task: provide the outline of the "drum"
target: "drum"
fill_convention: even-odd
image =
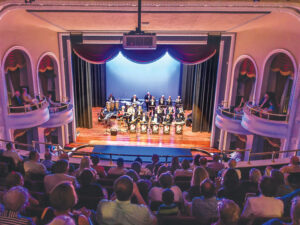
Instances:
[[[136,124],[132,123],[132,125],[131,123],[129,129],[130,133],[136,133]]]
[[[116,102],[115,100],[115,109],[118,110],[119,110],[119,105],[120,107],[118,99]]]
[[[111,111],[114,111],[115,109],[115,102],[113,101],[111,101]]]
[[[159,132],[159,124],[152,124],[152,134],[158,134]]]
[[[176,124],[175,127],[175,133],[178,134],[182,134],[183,130],[183,125],[181,124]]]
[[[106,103],[106,107],[107,111],[111,111],[111,102],[107,101]]]
[[[146,123],[141,123],[140,131],[142,134],[146,134],[147,132],[148,127]]]
[[[166,134],[170,134],[170,125],[169,124],[165,124],[163,127],[163,133]]]
[[[134,114],[135,114],[135,110],[133,106],[131,106],[127,109],[127,113],[131,115]]]

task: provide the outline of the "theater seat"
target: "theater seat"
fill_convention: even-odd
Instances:
[[[181,216],[158,216],[158,225],[195,225],[199,224],[195,217]]]
[[[78,202],[75,208],[79,209],[83,207],[86,207],[88,209],[96,210],[97,208],[98,203],[104,198],[102,197],[87,196],[83,195],[78,195]]]

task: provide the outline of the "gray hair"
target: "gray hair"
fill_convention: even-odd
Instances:
[[[260,179],[261,181],[262,176],[261,171],[255,168],[252,168],[249,173],[249,176],[250,180],[256,183],[259,183]]]
[[[219,220],[221,220],[222,224],[226,225],[230,225],[237,224],[238,221],[240,217],[240,209],[238,205],[233,201],[228,199],[223,199],[225,200],[220,201],[218,205]]]
[[[27,189],[24,188],[20,186],[15,186],[17,187],[13,187],[6,192],[3,197],[3,203],[6,210],[11,210],[17,212],[21,211],[27,204],[28,203],[29,195]]]

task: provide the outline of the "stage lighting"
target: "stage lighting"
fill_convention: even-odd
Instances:
[[[25,0],[25,4],[30,4],[35,0]]]

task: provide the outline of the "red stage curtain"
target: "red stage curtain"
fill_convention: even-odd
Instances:
[[[246,59],[241,63],[240,70],[240,75],[242,76],[246,75],[249,78],[255,78],[256,76],[255,69],[254,65],[250,59]]]
[[[157,50],[126,50],[122,48],[122,45],[107,45],[85,44],[74,44],[73,49],[76,55],[82,59],[90,63],[95,64],[102,64],[114,57],[121,51],[124,56],[130,60],[139,63],[147,63],[152,62],[157,60],[161,57],[168,51],[169,54],[176,59],[185,64],[198,64],[207,60],[216,54],[216,46],[212,45],[158,45]]]
[[[48,70],[54,70],[53,62],[50,56],[44,56],[39,65],[39,72],[43,73],[47,71]]]
[[[244,101],[248,101],[251,94],[256,75],[255,69],[254,65],[250,59],[244,59],[241,64],[240,68],[238,82],[241,84],[238,86],[243,85],[244,89],[244,91],[243,95]],[[239,102],[237,102],[237,105],[239,105]],[[238,95],[237,98],[239,97]]]
[[[22,52],[23,51],[17,50],[13,50],[8,56],[5,62],[5,72],[12,71],[14,71],[25,66],[26,62],[26,61]]]
[[[279,73],[283,76],[289,76],[293,77],[294,75],[294,71],[293,64],[291,60],[286,54],[282,53],[279,53],[273,60],[271,66],[271,70],[275,72],[281,72]]]

